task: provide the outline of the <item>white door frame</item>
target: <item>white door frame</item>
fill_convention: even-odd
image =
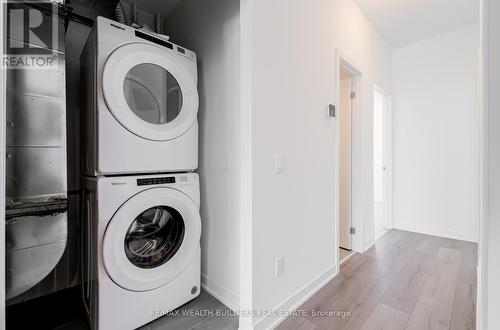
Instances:
[[[5,117],[6,111],[6,81],[5,70],[0,66],[0,148],[1,152],[0,165],[0,234],[0,330],[5,329],[5,252],[5,177],[5,166],[6,144],[6,132],[5,125],[6,121]],[[4,15],[5,0],[0,0],[0,16],[2,23],[0,26],[0,53],[3,59],[4,51],[3,47],[4,43],[4,22],[6,22]]]
[[[239,257],[240,261],[239,294],[240,311],[251,311],[253,308],[254,285],[253,264],[253,189],[252,185],[253,179],[253,164],[252,123],[253,114],[252,107],[252,72],[253,60],[252,55],[253,8],[255,1],[249,0],[240,0],[240,94],[240,122],[241,128],[240,155],[241,172],[239,185],[240,189],[239,203],[240,247]],[[239,329],[254,329],[254,321],[257,317],[241,313],[239,317]]]
[[[375,83],[374,89],[384,95],[385,99],[384,106],[385,106],[384,113],[384,158],[384,165],[386,168],[384,175],[384,210],[388,226],[387,229],[393,229],[393,224],[392,207],[393,203],[392,198],[392,98],[383,88],[376,84]],[[374,239],[378,239],[375,236],[374,234]],[[375,227],[375,220],[374,225]]]
[[[360,80],[362,76],[362,72],[346,57],[340,49],[336,49],[335,67],[336,69],[335,75],[336,87],[335,95],[337,110],[336,115],[338,119],[339,114],[340,98],[340,70],[341,66],[345,68],[353,75],[352,92],[356,93],[356,98],[352,99],[351,110],[351,175],[356,172],[357,165],[356,162],[357,158],[355,153],[356,135],[359,119],[359,112],[360,104],[359,100],[360,92]],[[334,214],[335,218],[335,258],[338,269],[340,263],[339,248],[339,232],[340,210],[340,121],[337,119],[335,126],[335,160],[334,164],[335,168],[334,172],[335,182],[335,210]],[[363,226],[357,223],[356,219],[351,212],[351,226],[356,228],[356,234],[352,238],[352,251],[358,252],[362,252],[362,234]],[[357,198],[354,197],[359,191],[356,186],[356,182],[351,181],[351,210],[352,210]]]

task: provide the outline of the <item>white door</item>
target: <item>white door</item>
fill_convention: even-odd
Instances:
[[[384,234],[386,230],[390,228],[388,209],[389,202],[388,195],[388,157],[389,153],[388,114],[388,98],[380,89],[374,88],[374,111],[373,116],[374,120],[373,133],[374,148],[373,153],[373,162],[374,166],[373,170],[374,178],[374,228],[375,240]]]
[[[106,104],[116,120],[132,133],[142,138],[157,141],[165,141],[174,139],[185,133],[193,124],[197,118],[198,104],[198,95],[196,83],[189,71],[173,56],[159,46],[142,43],[132,43],[120,47],[111,54],[104,65],[102,80],[102,90]]]
[[[201,221],[198,209],[192,200],[185,194],[177,190],[169,188],[152,188],[137,194],[125,202],[118,210],[110,221],[103,238],[103,259],[106,270],[111,279],[118,285],[125,289],[133,291],[146,291],[155,289],[168,283],[180,274],[191,261],[200,245]]]
[[[351,215],[352,191],[352,182],[351,184],[352,173],[352,102],[351,98],[352,84],[353,79],[350,73],[341,66],[341,73],[339,83],[340,101],[339,118],[340,140],[340,160],[339,164],[340,168],[340,182],[339,201],[340,205],[339,216],[339,247],[348,250],[352,250],[352,236],[350,230],[352,226]]]

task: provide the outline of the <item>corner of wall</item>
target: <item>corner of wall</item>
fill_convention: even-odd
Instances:
[[[447,228],[438,227],[424,226],[413,224],[404,223],[394,224],[394,229],[413,232],[428,235],[446,238],[450,239],[459,240],[476,243],[478,242],[478,238],[476,233],[474,233],[459,231]]]
[[[230,291],[222,285],[212,280],[206,275],[202,274],[201,276],[202,288],[211,295],[213,296],[233,311],[238,311],[240,308],[240,301],[238,295],[237,295]]]
[[[289,312],[294,311],[329,282],[338,275],[339,269],[338,265],[335,263],[314,279],[299,289],[272,310],[272,315],[263,317],[257,320],[254,324],[254,330],[262,330],[273,329],[286,319],[288,315],[283,312]]]

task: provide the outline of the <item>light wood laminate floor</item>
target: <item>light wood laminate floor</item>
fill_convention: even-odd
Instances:
[[[340,248],[339,249],[339,259],[342,264],[344,260],[353,254],[354,254],[354,252]]]
[[[342,266],[338,275],[302,305],[299,310],[306,312],[300,317],[290,317],[276,328],[280,330],[346,329],[350,330],[401,329],[421,330],[430,329],[475,329],[476,317],[476,282],[477,244],[396,230],[391,230],[379,239],[373,247],[365,253],[352,255]]]

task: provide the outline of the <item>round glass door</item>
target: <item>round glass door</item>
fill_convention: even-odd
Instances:
[[[172,208],[167,206],[157,206],[148,209],[137,216],[129,228],[125,237],[125,252],[127,257],[131,263],[138,267],[146,269],[157,267],[164,264],[173,257],[181,245],[184,237],[185,228],[183,219],[179,212]]]
[[[125,77],[123,87],[123,91],[128,105],[134,114],[142,120],[152,124],[160,125],[172,122],[180,113],[182,106],[182,93],[179,84],[173,75],[163,68],[158,65],[147,63],[137,65],[130,69]]]
[[[175,189],[165,188],[152,188],[140,192],[128,199],[115,213],[109,221],[104,234],[102,251],[103,261],[107,274],[116,284],[125,289],[133,291],[147,291],[155,289],[169,282],[175,278],[190,264],[200,247],[201,221],[198,207],[187,195]]]
[[[102,73],[102,90],[106,106],[113,116],[125,129],[142,138],[155,141],[167,141],[177,138],[190,129],[197,118],[199,102],[198,92],[195,78],[187,67],[168,51],[158,46],[142,43],[131,43],[120,47],[111,53],[104,65]]]

